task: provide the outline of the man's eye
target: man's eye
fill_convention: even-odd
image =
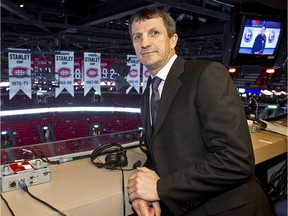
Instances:
[[[155,35],[159,34],[159,32],[157,31],[152,31],[152,34]]]
[[[138,40],[142,37],[138,35],[137,35],[135,37],[134,35],[134,40]]]

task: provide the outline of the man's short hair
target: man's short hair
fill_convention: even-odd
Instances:
[[[147,20],[154,18],[160,17],[162,18],[168,34],[169,39],[170,38],[175,34],[176,34],[176,24],[173,18],[167,13],[157,8],[145,8],[136,12],[131,16],[129,24],[129,32],[132,39],[132,31],[131,27],[133,22],[135,22]]]

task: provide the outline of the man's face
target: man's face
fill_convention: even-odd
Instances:
[[[164,66],[175,53],[175,48],[177,41],[178,37],[175,33],[170,39],[168,36],[167,31],[164,25],[162,18],[158,17],[147,20],[137,22],[133,22],[131,28],[133,44],[136,54],[140,62],[144,65],[150,70],[153,75],[156,75],[159,70]]]
[[[261,32],[262,35],[266,34],[265,33],[266,28],[264,27],[262,27]]]

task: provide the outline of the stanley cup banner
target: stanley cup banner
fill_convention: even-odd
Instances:
[[[8,54],[9,60],[8,64],[9,70],[9,80],[10,84],[9,99],[11,100],[18,91],[21,90],[31,99],[31,54],[19,53],[13,53],[9,52]]]
[[[137,92],[139,93],[140,74],[140,63],[136,55],[127,55],[127,65],[130,66],[130,70],[127,76],[127,81],[130,85],[128,89],[126,90],[126,94],[128,94],[133,87],[134,87]]]
[[[84,55],[84,83],[85,81],[84,88],[84,96],[88,93],[91,88],[93,88],[98,92],[96,93],[101,94],[100,81],[101,83],[101,54],[99,53],[93,53],[85,52]]]
[[[143,64],[143,69],[142,74],[143,72],[142,77],[142,83],[143,83],[142,88],[142,92],[143,94],[145,89],[146,89],[148,78],[150,77],[151,73],[149,69],[147,69]]]
[[[55,70],[59,77],[59,87],[55,89],[55,97],[56,97],[61,93],[64,88],[74,97],[74,52],[70,51],[61,51],[60,54],[55,55]]]

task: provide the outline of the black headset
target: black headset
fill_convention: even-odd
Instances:
[[[120,168],[124,167],[128,165],[128,161],[126,153],[126,150],[120,144],[116,143],[110,143],[108,144],[102,145],[97,147],[92,153],[91,156],[91,160],[94,165],[99,168],[105,168],[107,169],[118,170],[120,166]],[[105,157],[105,163],[95,161],[99,155],[104,154],[104,153],[108,153]]]

